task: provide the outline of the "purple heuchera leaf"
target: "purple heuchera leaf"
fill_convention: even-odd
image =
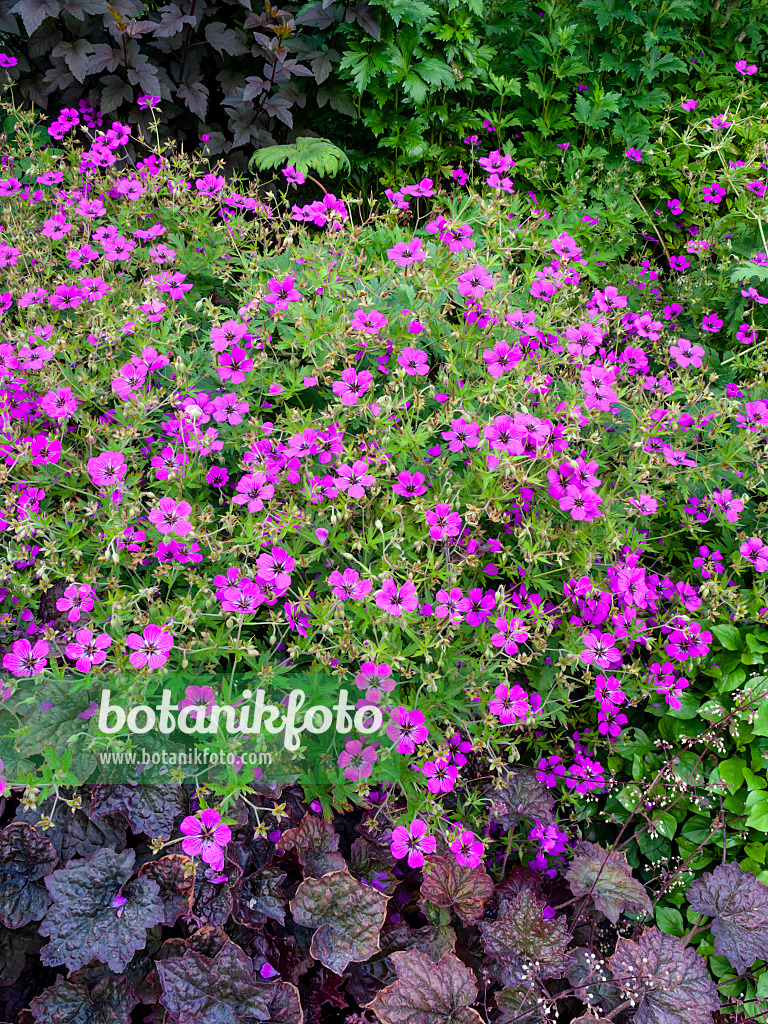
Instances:
[[[254,970],[251,958],[233,942],[227,942],[213,959],[194,952],[186,952],[184,956],[158,961],[157,968],[162,990],[160,1001],[178,1024],[237,1024],[255,1019],[283,1024],[302,1024],[303,1017],[296,987],[280,980],[266,985]]]
[[[171,837],[175,818],[181,811],[177,786],[121,785],[96,784],[93,789],[90,813],[91,819],[97,819],[106,815],[120,814],[127,819],[134,834],[144,834],[152,838],[162,837],[167,840]]]
[[[338,851],[340,838],[331,824],[321,815],[306,813],[297,827],[283,832],[276,846],[276,852],[282,853],[292,850],[296,853],[297,857],[307,876],[318,878],[330,872],[343,870],[345,866],[345,859]]]
[[[570,939],[565,917],[544,919],[544,903],[530,890],[523,890],[512,899],[502,902],[497,922],[481,922],[479,926],[483,935],[486,954],[502,968],[504,985],[520,984],[524,976],[523,964],[538,962],[537,974],[539,978],[560,977],[570,964],[570,957],[565,951]]]
[[[482,918],[486,902],[494,893],[494,884],[482,865],[472,868],[459,865],[454,858],[431,856],[426,861],[423,867],[423,881],[421,889],[421,897],[440,907],[454,908],[465,924],[475,923]]]
[[[394,953],[389,956],[397,974],[397,981],[379,992],[366,1008],[372,1009],[384,1024],[472,1024],[481,1024],[483,1018],[470,1005],[476,1000],[478,992],[474,973],[452,953],[446,953],[436,965],[426,954],[415,950]]]
[[[53,870],[59,859],[51,843],[39,834],[30,824],[12,823],[0,833],[0,923],[11,929],[18,928],[42,918],[50,901],[47,892],[39,882]]]
[[[363,885],[346,870],[329,873],[318,879],[308,878],[301,883],[290,906],[294,921],[300,925],[316,929],[310,945],[310,954],[340,976],[350,963],[364,961],[380,950],[379,937],[386,915],[388,898],[372,887]]]
[[[537,780],[535,771],[520,768],[510,773],[501,789],[491,788],[486,792],[489,802],[489,819],[498,822],[507,830],[516,828],[522,818],[532,822],[539,821],[546,826],[554,822],[554,800],[544,783]]]
[[[107,978],[97,984],[90,993],[85,985],[71,983],[59,977],[54,985],[44,991],[31,1002],[30,1008],[36,1024],[61,1024],[78,1021],[109,1024],[130,1024],[132,1008],[140,1001],[130,990],[124,978]]]
[[[597,910],[603,913],[614,924],[618,922],[619,916],[627,910],[631,912],[650,911],[651,904],[642,884],[633,878],[625,855],[614,852],[609,853],[597,844],[584,842],[577,844],[574,857],[565,875],[574,897],[591,896]]]
[[[691,884],[688,890],[689,903],[693,910],[714,917],[711,928],[716,956],[725,956],[736,971],[743,974],[757,959],[768,960],[768,888],[753,873],[744,870],[736,863],[720,865]]]
[[[685,946],[680,938],[662,933],[657,927],[643,931],[638,942],[620,938],[609,964],[615,982],[628,998],[636,1000],[635,1024],[710,1024],[713,1012],[721,1009],[716,986],[709,976],[705,959],[693,949]]]
[[[136,853],[129,849],[118,855],[111,847],[96,852],[90,860],[73,862],[46,877],[46,886],[53,901],[40,927],[40,933],[51,940],[40,952],[42,963],[48,966],[64,965],[72,972],[96,959],[107,964],[114,973],[123,971],[135,952],[145,947],[147,929],[164,921],[164,910],[157,883],[143,876],[129,883]],[[114,901],[117,894],[125,897],[126,902],[116,908]]]
[[[193,864],[189,858],[181,854],[171,854],[145,864],[139,870],[139,877],[145,877],[153,881],[158,885],[160,898],[164,907],[164,924],[170,928],[174,925],[178,917],[189,913],[192,905],[195,875]]]

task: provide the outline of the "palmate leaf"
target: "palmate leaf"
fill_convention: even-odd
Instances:
[[[481,1024],[483,1018],[470,1006],[478,996],[474,973],[452,953],[446,953],[437,965],[425,954],[415,949],[405,952],[394,952],[389,956],[397,974],[397,980],[391,985],[379,992],[366,1008],[372,1009],[383,1024]]]
[[[713,872],[705,874],[691,884],[688,890],[688,897],[691,909],[714,917],[711,928],[716,956],[725,956],[737,972],[742,973],[748,970],[756,959],[768,960],[768,888],[752,873],[742,869],[736,862],[716,866]]]
[[[721,1008],[716,986],[709,976],[705,959],[689,946],[685,946],[680,938],[662,933],[657,927],[643,931],[638,942],[620,938],[609,964],[615,982],[628,998],[636,1001],[635,1024],[711,1024],[713,1013]]]
[[[297,990],[293,985],[279,980],[265,986],[254,970],[251,958],[234,943],[227,941],[214,958],[188,950],[183,956],[169,958],[156,963],[162,991],[160,1001],[177,1024],[239,1024],[252,1021],[265,1021],[277,1024],[302,1024],[303,1017]]]
[[[494,893],[494,884],[482,865],[475,868],[463,867],[458,864],[455,859],[433,856],[426,861],[423,868],[422,898],[440,907],[454,908],[465,924],[475,923],[482,918],[486,902]]]
[[[132,994],[124,978],[108,978],[96,985],[91,993],[85,985],[71,983],[59,977],[54,985],[44,991],[31,1002],[30,1008],[36,1024],[64,1024],[68,1022],[88,1024],[130,1024],[132,1008],[138,1003],[138,998]]]
[[[577,845],[574,857],[565,876],[575,897],[590,895],[597,910],[601,912],[613,923],[617,923],[620,915],[628,909],[632,912],[650,911],[651,904],[642,884],[633,878],[625,855],[614,852],[609,853],[596,844],[584,842]]]
[[[143,876],[129,883],[135,858],[135,850],[127,850],[118,855],[113,848],[105,848],[96,852],[90,860],[73,862],[47,876],[45,883],[52,901],[39,932],[51,940],[40,953],[42,963],[48,966],[64,965],[73,972],[96,958],[118,973],[123,971],[136,951],[145,947],[147,930],[163,921],[165,914],[157,883]],[[112,906],[115,897],[120,894],[127,898],[119,910]]]
[[[546,825],[554,822],[554,801],[545,785],[537,780],[535,771],[520,769],[510,772],[501,789],[490,788],[485,794],[489,801],[489,816],[492,821],[497,821],[507,830],[515,829],[522,818],[533,823],[538,820]]]
[[[388,898],[373,888],[362,884],[345,870],[328,873],[318,879],[310,878],[303,881],[289,907],[297,924],[316,929],[310,945],[311,955],[337,974],[342,974],[349,964],[366,960],[380,950],[379,937],[386,915]]]
[[[250,169],[266,170],[281,166],[293,165],[298,172],[305,174],[309,171],[314,171],[322,175],[335,176],[340,169],[351,170],[351,166],[345,153],[327,139],[299,136],[294,145],[270,146],[259,150],[252,155],[249,165]]]
[[[502,968],[504,984],[515,984],[523,980],[523,963],[538,963],[537,974],[540,978],[560,977],[572,962],[565,950],[570,939],[565,917],[545,919],[543,915],[544,903],[533,891],[526,889],[517,894],[513,899],[503,901],[496,921],[481,922],[479,926],[483,936],[486,955]]]
[[[345,858],[338,852],[340,837],[335,831],[332,824],[320,815],[307,812],[302,819],[298,827],[283,832],[275,848],[278,853],[294,851],[306,876],[317,878],[330,872],[343,870],[345,866]]]
[[[42,883],[43,879],[51,873],[58,861],[56,851],[48,840],[38,834],[30,824],[13,823],[0,832],[0,922],[7,928],[15,929],[42,918],[50,902],[48,894]]]

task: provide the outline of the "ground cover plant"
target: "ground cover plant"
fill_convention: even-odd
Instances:
[[[649,149],[628,146],[621,167],[588,177],[564,167],[539,194],[517,188],[513,156],[479,144],[444,178],[399,183],[369,211],[359,196],[319,190],[310,203],[292,201],[306,174],[286,165],[280,189],[229,178],[117,120],[85,132],[65,113],[51,129],[10,103],[4,129],[0,261],[2,265],[2,681],[0,685],[0,1017],[7,1021],[349,1021],[353,1024],[607,1020],[681,1024],[764,1019],[767,1006],[768,642],[766,473],[765,156],[760,105],[700,117],[689,94],[677,95]],[[284,714],[271,735],[227,730],[216,705],[252,710],[260,687]],[[349,727],[322,731],[312,718],[287,720],[297,686],[313,708],[333,708]],[[165,690],[178,720],[167,734],[130,718],[137,707],[159,707]],[[184,753],[190,744],[212,756],[206,764],[163,763],[160,752]],[[737,90],[759,70],[738,60],[731,74]]]

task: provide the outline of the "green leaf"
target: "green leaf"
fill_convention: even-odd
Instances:
[[[744,780],[744,773],[745,763],[742,758],[734,757],[720,763],[718,767],[719,769],[720,778],[728,785],[729,789],[733,794],[742,784]]]
[[[741,649],[742,643],[741,637],[738,630],[735,626],[727,624],[715,625],[711,627],[711,631],[718,639],[723,647],[730,651],[736,651]]]
[[[679,910],[673,908],[657,906],[655,911],[656,921],[657,925],[661,931],[667,934],[682,937],[685,933],[685,928],[683,918]]]
[[[310,169],[322,175],[335,176],[341,167],[351,171],[351,165],[345,153],[327,139],[301,136],[293,145],[271,146],[259,150],[252,155],[249,164],[250,169],[264,170],[292,164],[299,173],[306,174]]]
[[[760,790],[754,790],[748,794],[746,802],[746,809],[749,811],[746,823],[748,827],[752,827],[761,832],[768,834],[768,792]]]

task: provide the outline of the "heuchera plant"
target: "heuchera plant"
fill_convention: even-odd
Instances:
[[[285,202],[135,135],[145,154],[134,166],[123,154],[132,130],[117,121],[83,146],[64,129],[42,143],[33,118],[14,109],[4,167],[0,307],[2,674],[0,685],[0,1017],[25,1021],[323,1021],[339,1013],[356,1023],[609,1019],[654,1024],[714,1024],[716,1013],[747,1020],[765,990],[768,719],[763,655],[768,654],[765,343],[762,150],[746,142],[757,128],[743,110],[718,127],[682,108],[675,124],[702,156],[685,174],[662,160],[594,185],[589,202],[577,179],[548,194],[517,191],[513,157],[478,145],[468,171],[400,187],[362,217],[353,196],[324,192],[308,203]],[[260,686],[283,709],[297,687],[321,710],[342,700],[380,724],[314,733],[304,720],[295,748],[224,728],[216,709],[250,710]],[[139,756],[178,750],[173,736],[129,726],[131,711],[163,700],[224,763],[174,767]],[[673,179],[692,214],[668,232],[624,195],[635,173],[659,190]],[[103,690],[119,724],[102,728]]]

